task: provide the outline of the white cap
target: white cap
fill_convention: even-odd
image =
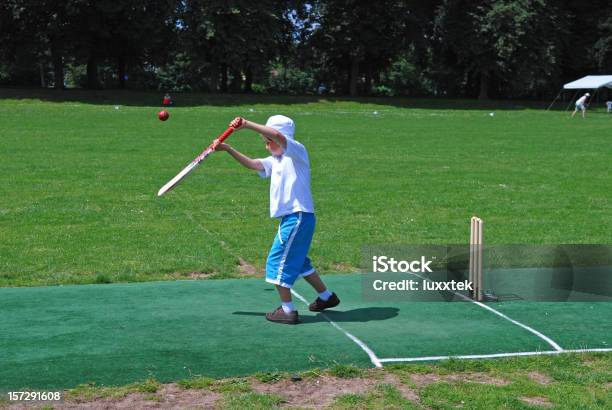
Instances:
[[[588,97],[591,95],[587,92],[585,95]]]
[[[282,133],[286,138],[293,139],[295,130],[295,125],[292,119],[288,117],[281,115],[276,115],[269,117],[265,125],[278,131]]]

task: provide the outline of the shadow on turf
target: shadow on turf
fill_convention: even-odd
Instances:
[[[365,322],[386,320],[398,316],[399,312],[399,308],[383,307],[371,307],[369,308],[360,308],[347,311],[337,311],[331,310],[325,311],[325,315],[331,320],[335,322]],[[300,321],[302,324],[323,322],[327,322],[328,320],[320,314],[314,314],[312,315],[308,315],[304,314],[300,315]],[[252,312],[238,311],[233,313],[234,315],[255,316],[265,316],[266,313],[258,312]]]

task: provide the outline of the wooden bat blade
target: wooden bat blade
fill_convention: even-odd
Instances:
[[[177,185],[198,166],[200,162],[204,160],[210,153],[214,152],[218,145],[224,141],[228,137],[232,134],[235,128],[231,126],[223,132],[218,138],[214,140],[212,144],[177,175],[173,178],[158,191],[158,197],[163,195],[172,189]]]
[[[177,185],[190,173],[199,165],[199,162],[193,161],[178,174],[162,187],[158,192],[158,197],[161,196],[172,189]]]

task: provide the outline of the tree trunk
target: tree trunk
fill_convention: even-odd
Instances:
[[[228,83],[227,85],[228,79],[228,69],[227,64],[223,63],[222,65],[221,63],[221,84],[220,91],[223,93],[227,93],[228,89]]]
[[[125,57],[123,56],[119,56],[118,59],[118,68],[119,84],[119,88],[121,89],[125,89],[126,81],[125,82],[126,68],[126,64]]]
[[[359,61],[357,57],[352,57],[351,61],[351,65],[349,77],[349,96],[357,96],[357,82],[359,71]]]
[[[64,88],[64,77],[63,58],[60,51],[58,46],[52,41],[51,51],[53,64],[54,74],[54,88],[60,90]]]
[[[480,87],[479,94],[478,98],[479,100],[488,99],[489,80],[489,76],[487,72],[482,72],[480,78]]]
[[[372,70],[370,65],[369,64],[366,68],[365,75],[364,94],[367,95],[371,95],[372,91]]]
[[[244,90],[242,90],[246,93],[251,93],[252,91],[253,76],[252,69],[251,67],[247,65],[245,69],[245,77]]]
[[[46,88],[47,86],[45,77],[44,64],[42,63],[39,64],[40,76],[40,84],[42,88]]]
[[[209,84],[211,91],[216,93],[218,91],[219,81],[219,68],[217,63],[212,61],[211,66],[211,74]]]
[[[95,56],[93,56],[88,59],[87,64],[87,87],[90,89],[98,89],[97,61]]]
[[[237,93],[241,91],[242,83],[242,75],[241,71],[237,69],[231,68],[232,80],[230,86],[230,91],[234,93]]]

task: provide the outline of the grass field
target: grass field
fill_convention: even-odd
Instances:
[[[296,137],[310,149],[312,180],[318,223],[311,256],[321,272],[354,271],[360,262],[360,247],[370,244],[467,243],[470,216],[476,214],[485,220],[487,243],[612,243],[610,126],[612,117],[601,112],[570,120],[567,113],[494,102],[483,105],[465,101],[343,100],[230,96],[177,96],[169,122],[157,121],[158,94],[52,92],[38,95],[14,90],[0,91],[0,121],[2,125],[0,175],[0,286],[141,281],[210,275],[217,277],[239,276],[247,267],[262,272],[266,254],[275,232],[275,221],[268,217],[268,182],[241,167],[225,154],[213,155],[175,191],[159,199],[155,192],[199,153],[236,115],[262,122],[271,114],[282,113],[296,119]],[[250,156],[266,156],[261,139],[249,130],[234,135],[227,141]]]

